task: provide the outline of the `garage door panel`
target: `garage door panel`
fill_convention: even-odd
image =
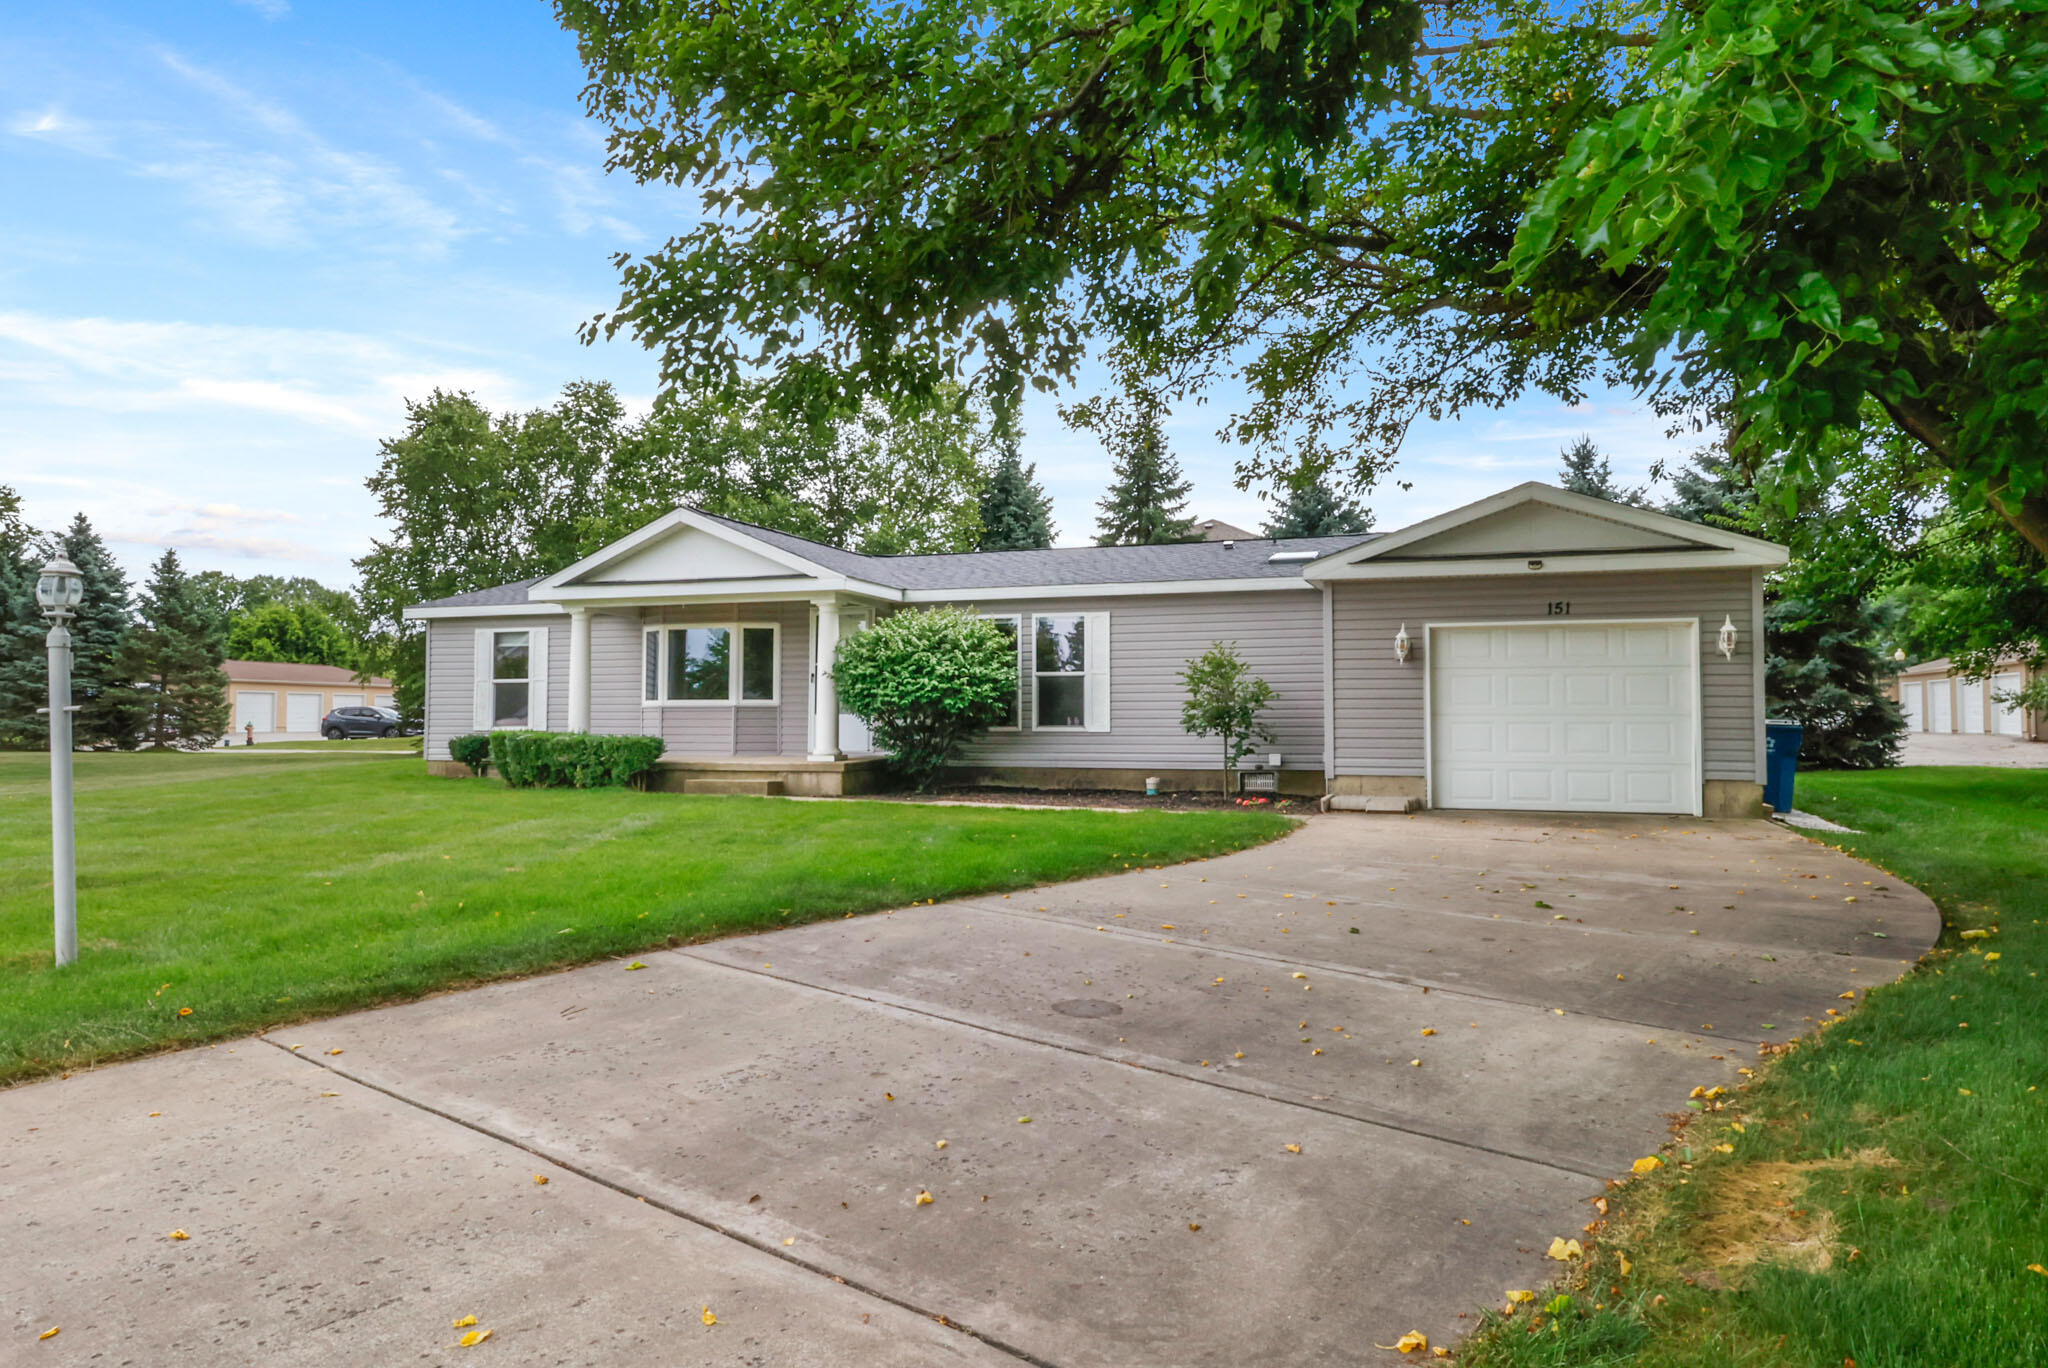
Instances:
[[[1697,682],[1691,624],[1579,625],[1433,629],[1430,647],[1432,801],[1443,807],[1693,813],[1699,800]]]

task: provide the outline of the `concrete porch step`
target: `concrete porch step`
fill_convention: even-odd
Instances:
[[[686,777],[683,786],[684,794],[719,795],[778,796],[785,792],[785,782],[779,778],[727,776]]]
[[[1388,796],[1332,795],[1325,799],[1325,810],[1402,814],[1418,811],[1423,807],[1422,800],[1412,797]]]

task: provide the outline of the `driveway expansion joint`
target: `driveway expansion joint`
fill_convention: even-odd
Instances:
[[[477,1122],[436,1107],[389,1086],[376,1083],[323,1060],[297,1051],[264,1034],[255,1038],[295,1059],[411,1108],[521,1152],[586,1181],[772,1257],[801,1270],[939,1324],[1035,1368],[1062,1368],[1057,1364],[951,1318],[862,1281],[849,1278],[779,1247],[694,1213],[660,1197],[647,1195],[583,1166]]]

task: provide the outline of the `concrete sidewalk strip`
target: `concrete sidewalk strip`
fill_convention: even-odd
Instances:
[[[1015,1358],[906,1310],[742,1244],[253,1040],[0,1091],[0,1218],[6,1221],[0,1287],[9,1362],[305,1366],[467,1362],[455,1321],[474,1314],[499,1362],[527,1364],[1014,1365]]]
[[[1355,1363],[1361,1344],[1420,1328],[1441,1340],[1501,1287],[1537,1285],[1552,1236],[1575,1234],[1601,1184],[1582,1175],[1171,1077],[670,954],[629,975],[613,964],[328,1022],[294,1033],[317,1061],[423,1099],[447,1114],[759,1241],[793,1237],[825,1269],[966,1325],[1036,1360],[1065,1365]]]

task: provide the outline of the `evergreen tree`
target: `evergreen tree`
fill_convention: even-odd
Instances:
[[[1895,670],[1875,646],[1885,628],[1879,614],[1858,598],[1818,590],[1784,596],[1766,609],[1767,641],[1766,687],[1769,715],[1798,721],[1806,728],[1799,762],[1803,767],[1862,769],[1895,766],[1905,723],[1898,705],[1885,694]]]
[[[129,633],[125,673],[140,689],[144,713],[143,726],[148,742],[155,747],[204,748],[217,742],[228,726],[227,678],[219,666],[224,653],[224,633],[210,599],[183,570],[175,551],[168,548],[156,563],[141,596],[139,621]]]
[[[132,621],[129,583],[82,512],[58,540],[59,547],[79,569],[84,581],[84,599],[69,628],[73,641],[74,738],[79,746],[114,746],[131,750],[137,745],[144,709],[132,679],[124,674],[124,652]]]
[[[1052,544],[1051,501],[1035,477],[1035,465],[1024,465],[1015,438],[1005,442],[1003,452],[980,504],[981,529],[976,550],[987,551],[1049,548]]]
[[[1709,452],[1697,458],[1672,478],[1673,498],[1662,510],[1669,515],[1696,522],[1724,526],[1740,520],[1745,511],[1755,506],[1755,493],[1742,468],[1721,454]]]
[[[1105,546],[1165,544],[1199,540],[1192,517],[1183,510],[1192,487],[1166,445],[1162,424],[1164,407],[1155,391],[1133,386],[1125,396],[1110,400],[1097,400],[1061,410],[1062,418],[1073,426],[1097,432],[1114,463],[1114,481],[1099,507],[1097,544]]]
[[[1645,507],[1647,490],[1640,488],[1624,488],[1616,483],[1609,460],[1601,453],[1588,435],[1582,435],[1577,441],[1561,450],[1562,464],[1559,474],[1559,484],[1566,490],[1626,505]]]
[[[1288,487],[1285,500],[1275,517],[1264,527],[1264,536],[1271,538],[1308,538],[1368,533],[1374,521],[1371,511],[1333,490],[1321,479]]]
[[[35,536],[20,516],[20,500],[14,489],[0,484],[0,748],[43,748],[47,743],[47,719],[36,711],[47,702],[46,624],[34,599],[34,587],[40,563],[36,556]]]

